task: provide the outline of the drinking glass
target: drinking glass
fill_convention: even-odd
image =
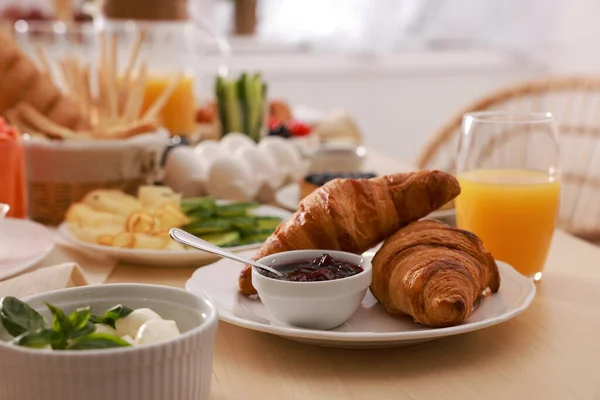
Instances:
[[[461,193],[456,200],[457,227],[474,233],[482,239],[484,246],[498,260],[508,263],[521,273],[537,281],[542,278],[542,272],[553,235],[559,211],[560,191],[559,146],[558,131],[553,116],[549,113],[487,112],[477,112],[464,115],[457,159],[457,177],[461,186]]]

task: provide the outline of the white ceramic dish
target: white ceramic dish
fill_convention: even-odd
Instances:
[[[123,304],[133,308],[149,307],[164,317],[175,320],[183,334],[174,339],[152,345],[115,349],[75,351],[49,351],[20,347],[0,342],[0,399],[53,400],[74,399],[97,400],[164,400],[168,399],[187,400],[208,399],[212,377],[214,341],[218,323],[217,308],[208,300],[179,289],[163,286],[132,284],[115,284],[111,285],[88,286],[54,291],[30,297],[24,301],[50,319],[43,302],[47,301],[62,308],[68,312],[85,305],[92,305],[92,312],[99,313],[117,304]],[[0,337],[6,339],[11,337],[0,327]]]
[[[338,251],[326,251],[334,259],[351,263],[362,267],[363,271],[353,276],[329,281],[311,282],[292,282],[283,280],[273,279],[261,274],[257,268],[252,268],[252,278],[253,284],[266,308],[274,317],[293,326],[317,329],[331,329],[341,325],[349,319],[359,306],[372,280],[372,268],[370,259],[355,254]],[[275,266],[300,261],[313,260],[322,256],[324,250],[298,250],[274,254],[260,259],[259,262],[268,266]]]
[[[73,244],[86,250],[91,251],[115,258],[123,262],[148,266],[173,267],[182,267],[195,266],[217,260],[219,257],[209,253],[197,250],[185,250],[179,251],[157,250],[126,249],[89,243],[80,240],[72,234],[64,222],[57,228],[61,236]],[[273,216],[282,218],[284,220],[290,217],[291,213],[285,210],[275,207],[264,205],[253,210],[253,214],[263,216]],[[256,243],[248,245],[231,247],[227,250],[234,252],[239,252],[258,248],[263,243]]]
[[[275,196],[275,200],[277,204],[286,209],[291,211],[295,211],[298,209],[300,201],[300,185],[297,183],[291,183],[276,191]]]
[[[416,323],[408,317],[395,317],[388,314],[368,291],[359,308],[349,320],[341,326],[333,330],[315,330],[296,328],[276,320],[266,309],[260,300],[243,296],[238,292],[237,277],[243,265],[227,260],[222,260],[197,270],[186,284],[186,289],[197,294],[207,293],[218,307],[221,320],[249,329],[272,334],[300,342],[329,347],[354,348],[379,348],[404,346],[444,337],[478,330],[504,322],[519,315],[529,306],[535,295],[536,290],[533,282],[520,274],[506,263],[498,262],[502,283],[499,292],[492,296],[484,298],[469,320],[460,326],[432,329]],[[245,256],[252,257],[253,253],[249,252]]]
[[[0,280],[2,280],[25,271],[33,266],[49,254],[53,249],[55,244],[51,233],[47,228],[40,224],[32,221],[22,219],[6,218],[3,222],[3,234],[0,245]]]

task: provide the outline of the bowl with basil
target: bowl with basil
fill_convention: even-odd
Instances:
[[[115,400],[204,399],[209,397],[213,361],[214,343],[218,320],[216,308],[210,300],[179,289],[165,286],[134,284],[110,284],[64,289],[24,298],[4,297],[0,305],[0,398],[27,400],[81,399],[92,400],[109,398]]]

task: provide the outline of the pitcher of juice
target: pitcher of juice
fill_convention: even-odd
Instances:
[[[473,232],[481,238],[486,249],[491,252],[495,259],[506,262],[523,274],[535,280],[540,280],[553,235],[559,211],[560,187],[558,132],[552,115],[548,113],[523,113],[479,112],[465,115],[463,119],[463,132],[460,142],[457,169],[457,177],[461,186],[461,193],[456,200],[457,227]]]
[[[177,82],[174,89],[160,112],[161,123],[172,135],[183,136],[192,135],[198,131],[196,116],[198,106],[204,96],[209,97],[209,85],[214,79],[218,66],[211,72],[202,69],[202,53],[220,56],[229,49],[226,44],[199,21],[192,19],[188,12],[188,0],[129,0],[125,2],[121,0],[104,0],[102,8],[102,15],[95,20],[96,28],[104,32],[116,34],[122,47],[121,60],[128,60],[127,51],[140,41],[138,48],[138,58],[146,62],[146,82],[141,110],[146,111],[162,93],[169,88],[173,81]]]
[[[20,134],[15,127],[8,125],[4,119],[0,116],[0,202],[8,205],[6,216],[17,218],[26,218],[26,193],[25,170],[25,159],[24,150]]]

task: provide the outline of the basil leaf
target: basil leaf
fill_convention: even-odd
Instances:
[[[16,345],[25,347],[34,348],[42,348],[49,345],[53,347],[59,344],[62,340],[61,335],[57,332],[51,329],[45,328],[27,332],[13,339],[12,343]]]
[[[73,326],[70,320],[60,308],[49,303],[45,302],[45,304],[52,314],[53,316],[52,327],[56,332],[60,333],[64,337],[68,337],[73,330]]]
[[[95,332],[96,330],[96,325],[92,322],[88,320],[83,328],[72,333],[71,332],[70,338],[73,339],[83,336],[85,336]]]
[[[91,307],[87,306],[88,307],[79,308],[72,312],[69,316],[69,320],[72,326],[73,330],[78,331],[84,328],[89,320],[91,315]]]
[[[3,298],[0,311],[0,319],[6,331],[14,337],[16,337],[26,332],[44,328],[48,325],[43,316],[27,304],[12,296]]]
[[[116,336],[103,333],[94,333],[74,339],[67,347],[68,350],[77,350],[100,349],[113,348],[128,347],[132,346],[128,342]]]
[[[89,320],[95,323],[99,323],[110,326],[114,329],[116,329],[115,322],[120,319],[124,318],[133,312],[133,309],[119,304],[111,308],[105,312],[103,316],[96,316],[92,315]]]

